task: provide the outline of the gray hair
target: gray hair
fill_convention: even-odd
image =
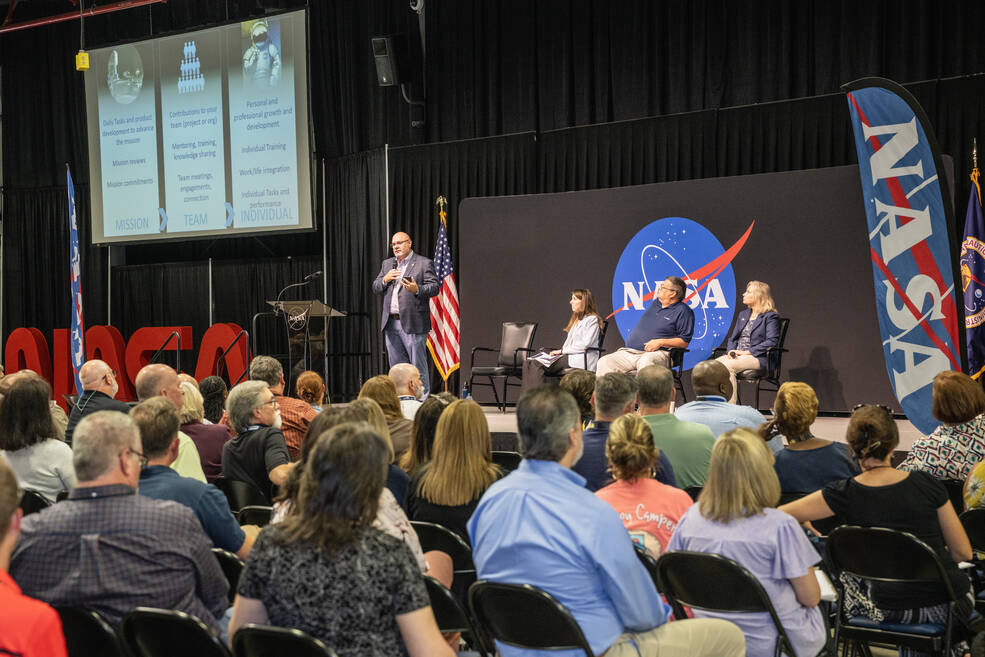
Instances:
[[[204,420],[204,400],[197,386],[187,381],[180,384],[180,388],[184,391],[184,395],[182,407],[178,409],[180,424],[186,424],[192,422]]]
[[[97,479],[110,471],[117,456],[126,448],[141,450],[140,434],[136,423],[126,414],[115,411],[99,411],[83,418],[76,427],[73,434],[73,464],[78,482],[88,482]]]
[[[233,428],[238,433],[242,432],[245,428],[253,423],[253,411],[261,406],[261,397],[264,390],[268,389],[268,385],[262,381],[247,381],[237,385],[230,390],[226,402],[226,410]]]
[[[602,419],[613,419],[621,414],[624,408],[635,399],[638,388],[637,382],[631,375],[621,372],[612,372],[596,378],[594,393],[596,414]]]
[[[670,402],[674,386],[673,375],[669,369],[661,365],[650,365],[639,370],[637,374],[638,394],[640,403],[650,406],[660,406]]]
[[[252,381],[263,381],[269,386],[274,386],[278,384],[283,373],[283,367],[278,360],[270,356],[257,356],[251,361],[249,369],[249,376]]]
[[[519,452],[527,459],[559,461],[567,451],[570,432],[579,426],[580,418],[578,407],[574,398],[568,393],[555,386],[543,386],[524,393],[517,402],[517,420],[519,439]]]

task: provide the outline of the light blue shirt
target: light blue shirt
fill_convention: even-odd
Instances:
[[[726,432],[739,427],[749,428],[755,431],[766,419],[759,411],[749,406],[729,404],[723,396],[698,396],[695,401],[689,402],[675,409],[675,415],[681,420],[702,424],[710,428],[716,439]],[[766,443],[775,454],[784,448],[782,436],[777,436]]]
[[[490,487],[480,501],[467,526],[473,547],[473,556],[479,578],[504,583],[529,584],[547,591],[571,611],[595,654],[604,653],[625,631],[644,632],[659,626],[668,620],[669,608],[660,598],[648,574],[636,556],[631,540],[616,511],[607,503],[588,491],[583,477],[553,461],[523,459],[518,469]],[[583,651],[541,651],[521,649],[496,642],[502,657],[545,655],[555,657],[580,657]]]

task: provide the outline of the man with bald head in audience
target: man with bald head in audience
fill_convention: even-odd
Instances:
[[[85,362],[79,370],[79,374],[83,390],[70,412],[65,437],[66,442],[71,446],[74,429],[81,419],[88,415],[99,411],[108,410],[125,413],[129,412],[129,404],[114,399],[119,390],[116,372],[105,362],[101,360],[95,359]]]
[[[555,386],[543,386],[524,393],[517,403],[517,421],[522,461],[519,468],[491,486],[482,497],[468,524],[478,578],[495,582],[531,584],[550,593],[572,613],[594,654],[609,657],[654,657],[658,655],[738,657],[745,655],[745,639],[734,624],[718,619],[681,620],[670,623],[670,610],[652,584],[614,507],[585,489],[585,479],[570,469],[581,457],[583,444],[579,410],[573,397]],[[502,657],[532,657],[543,653],[496,642]],[[573,656],[582,651],[557,652],[564,657]]]
[[[174,369],[167,365],[159,363],[145,365],[138,373],[134,381],[138,400],[142,401],[156,397],[163,397],[170,401],[177,411],[183,406],[184,393],[180,387],[180,380]],[[203,483],[207,482],[201,463],[200,455],[192,439],[183,432],[178,431],[179,447],[177,457],[169,466],[182,476],[193,478]]]
[[[422,403],[422,398],[426,398],[423,383],[418,369],[410,363],[399,363],[391,368],[388,374],[395,384],[403,415],[407,420],[413,420]]]
[[[123,616],[137,606],[172,609],[192,614],[214,629],[228,607],[228,583],[212,551],[212,544],[191,509],[174,502],[156,500],[136,494],[142,467],[145,463],[139,431],[129,415],[105,410],[85,417],[75,429],[72,461],[79,481],[66,500],[24,519],[20,539],[11,559],[10,573],[26,594],[57,606],[86,606],[101,614],[112,626],[118,626]]]
[[[675,416],[680,420],[702,424],[708,427],[716,438],[733,429],[741,427],[755,430],[767,420],[759,411],[749,406],[738,405],[729,403],[732,393],[732,385],[729,371],[724,364],[716,360],[708,360],[697,363],[692,371],[692,385],[697,399],[675,409]],[[775,454],[783,448],[782,437],[777,436],[766,443]]]

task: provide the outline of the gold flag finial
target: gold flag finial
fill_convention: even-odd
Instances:
[[[443,211],[447,203],[447,199],[442,195],[437,197],[435,204],[438,205],[440,210]]]

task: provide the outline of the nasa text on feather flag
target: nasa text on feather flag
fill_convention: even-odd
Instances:
[[[80,255],[77,220],[77,210],[74,186],[70,170],[66,166],[67,174],[68,202],[68,211],[70,238],[70,272],[72,315],[72,321],[70,339],[71,359],[76,390],[76,394],[81,395],[83,390],[79,374],[80,369],[84,361],[84,346],[83,342],[84,330],[82,303]]]
[[[900,405],[913,425],[926,434],[938,425],[931,413],[932,380],[941,370],[962,370],[961,304],[956,301],[950,234],[951,212],[947,189],[938,177],[941,170],[939,152],[922,109],[909,93],[895,83],[878,78],[865,78],[845,85],[859,162],[875,288],[876,306],[888,376]]]
[[[973,184],[969,196],[960,255],[960,269],[964,301],[965,321],[965,332],[969,372],[974,378],[978,378],[985,370],[985,227],[979,182],[979,172],[976,166],[970,177]]]
[[[430,299],[431,330],[428,335],[427,346],[443,380],[447,381],[449,375],[460,367],[460,333],[458,296],[448,240],[445,209],[441,197],[440,223],[435,254],[433,261],[437,278],[441,281],[438,295]]]

